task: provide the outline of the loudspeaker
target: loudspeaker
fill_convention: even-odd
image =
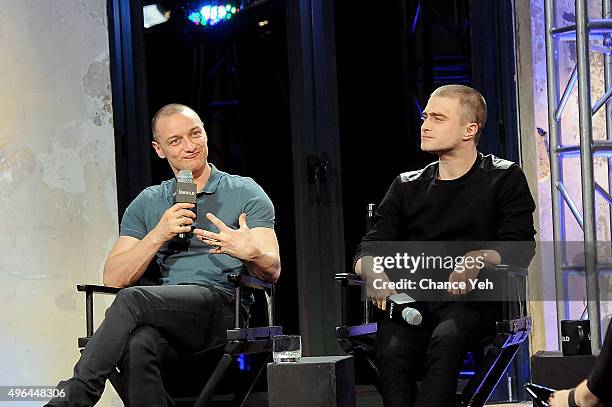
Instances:
[[[555,389],[565,389],[572,388],[579,384],[582,380],[586,379],[595,363],[596,356],[590,355],[563,356],[561,352],[551,352],[539,351],[531,357],[531,366],[532,382],[538,385],[549,387]]]
[[[590,322],[589,320],[561,320],[562,344],[562,352],[564,356],[583,355],[592,355],[591,345]]]
[[[268,394],[269,407],[310,407],[314,406],[321,407],[355,407],[355,384],[354,361],[352,356],[327,356],[323,357],[302,357],[299,362],[271,363],[267,364]]]

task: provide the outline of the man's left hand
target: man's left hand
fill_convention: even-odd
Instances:
[[[569,406],[568,402],[568,398],[569,390],[561,390],[555,392],[548,401],[550,406],[553,407],[567,407]]]
[[[252,261],[261,255],[261,251],[253,241],[251,231],[246,222],[246,214],[242,213],[239,218],[239,229],[233,229],[224,224],[223,222],[211,213],[207,213],[206,217],[219,229],[218,233],[196,228],[193,233],[199,240],[213,247],[208,252],[212,254],[226,254],[244,261]]]
[[[473,251],[466,253],[463,257],[463,263],[460,265],[456,265],[455,268],[449,277],[449,282],[454,283],[455,287],[462,283],[463,283],[464,288],[452,288],[447,291],[452,295],[464,295],[472,291],[472,285],[470,280],[476,279],[479,274],[482,267],[478,267],[480,263],[475,260],[479,258],[483,259],[483,253],[480,251]]]

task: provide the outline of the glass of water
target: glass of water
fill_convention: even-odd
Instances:
[[[297,362],[300,360],[302,351],[301,344],[301,335],[280,335],[272,337],[273,345],[273,360],[275,363],[284,362]]]

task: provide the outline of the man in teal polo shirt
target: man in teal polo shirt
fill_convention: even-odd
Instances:
[[[176,176],[180,170],[191,170],[197,187],[197,216],[190,210],[195,205],[184,203],[172,204],[176,178],[145,189],[127,208],[122,220],[119,239],[108,255],[104,269],[104,285],[118,287],[130,287],[121,291],[107,311],[105,319],[88,343],[75,367],[73,378],[59,383],[58,388],[66,390],[67,397],[52,400],[48,406],[93,406],[100,398],[108,375],[118,367],[120,371],[122,394],[125,404],[132,406],[167,406],[167,400],[161,379],[160,365],[163,358],[209,349],[223,343],[226,330],[233,325],[233,291],[227,280],[227,274],[245,269],[253,275],[270,282],[275,282],[281,273],[278,243],[274,230],[274,208],[268,196],[252,179],[228,174],[208,163],[207,135],[198,114],[185,105],[171,104],[160,109],[152,119],[153,147],[160,158],[167,159]],[[132,287],[142,276],[153,258],[160,267],[162,277],[159,286]],[[192,238],[185,244],[177,244],[176,234],[189,232],[196,225]]]

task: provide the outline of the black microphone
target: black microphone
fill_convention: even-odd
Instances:
[[[179,203],[192,203],[196,206],[197,184],[193,182],[193,175],[191,170],[180,170],[177,179],[174,197],[174,204]],[[191,232],[187,233],[178,233],[178,239],[187,240],[191,238],[193,229],[195,229],[195,222],[191,226]],[[197,206],[190,209],[193,213],[197,215]]]
[[[387,316],[389,319],[402,320],[411,325],[417,326],[421,324],[423,318],[419,310],[414,307],[416,304],[416,300],[404,293],[400,293],[388,297],[387,302]]]
[[[526,392],[530,395],[534,402],[534,406],[543,407],[547,407],[550,405],[548,401],[555,390],[547,387],[538,385],[531,383],[526,383],[525,388]]]

